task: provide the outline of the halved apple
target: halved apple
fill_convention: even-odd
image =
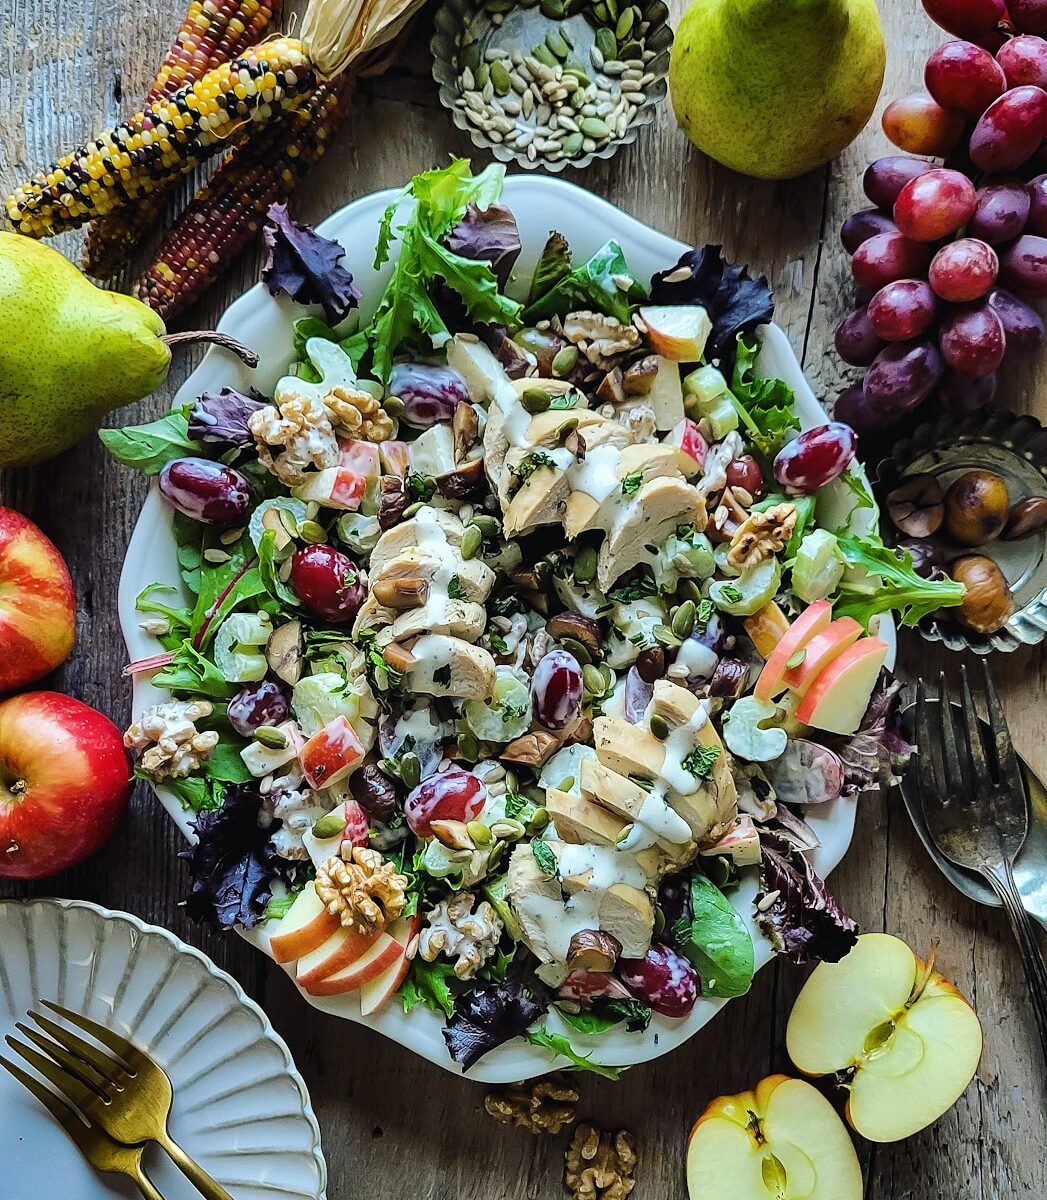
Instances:
[[[835,658],[816,678],[796,709],[795,716],[801,723],[836,734],[849,735],[856,731],[868,707],[872,692],[888,652],[888,646],[878,638],[866,637],[854,643]]]
[[[320,996],[340,994],[360,989],[363,985],[381,975],[404,954],[403,947],[387,933],[383,932],[377,935],[362,955],[335,972],[313,980],[303,987],[309,994]]]
[[[270,942],[273,958],[279,963],[288,963],[309,954],[323,944],[335,933],[339,926],[338,918],[328,913],[313,886],[308,884],[297,897],[271,937]]]
[[[846,1116],[855,1131],[873,1142],[892,1142],[909,1136],[933,1123],[956,1102],[974,1076],[981,1052],[982,1036],[978,1017],[961,993],[928,963],[922,962],[902,940],[886,934],[870,933],[860,936],[854,948],[838,964],[821,963],[806,982],[791,1011],[786,1036],[788,1053],[798,1068],[806,1074],[850,1073]]]
[[[776,1074],[762,1080],[752,1091],[717,1098],[708,1105],[690,1133],[686,1166],[689,1200],[862,1200],[862,1171],[847,1130],[830,1103],[810,1083]]]
[[[416,917],[399,919],[390,926],[388,932],[401,948],[401,953],[381,974],[363,984],[360,989],[361,1014],[366,1017],[383,1008],[396,993],[407,974],[413,957],[413,942],[421,925],[421,918]]]
[[[789,668],[784,672],[783,681],[788,689],[801,698],[805,695],[815,680],[828,665],[861,637],[863,632],[862,626],[851,617],[841,617],[815,633],[804,648],[803,661],[794,667]]]
[[[317,789],[328,788],[344,779],[361,760],[366,750],[355,730],[345,715],[339,715],[306,742],[299,755],[301,769],[310,786]]]
[[[647,327],[649,344],[652,350],[668,359],[678,362],[697,362],[701,357],[712,328],[711,320],[705,309],[698,305],[643,306],[639,311],[639,316]]]
[[[299,959],[296,969],[296,982],[308,991],[314,983],[338,972],[356,962],[369,952],[379,935],[362,935],[355,929],[343,927],[339,924],[335,931],[324,943]]]
[[[784,679],[790,660],[801,651],[804,651],[813,638],[828,627],[831,621],[832,609],[828,601],[820,600],[809,605],[791,624],[769,655],[754,688],[754,696],[765,701],[771,700],[786,687]]]

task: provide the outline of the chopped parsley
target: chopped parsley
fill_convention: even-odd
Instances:
[[[700,601],[697,606],[694,628],[694,632],[701,634],[705,632],[711,619],[715,612],[715,606],[710,599],[706,598]]]
[[[508,653],[508,645],[502,636],[496,633],[491,632],[488,637],[491,647],[498,653],[503,655]]]
[[[658,589],[653,579],[645,574],[619,587],[614,588],[607,593],[608,599],[620,603],[626,603],[658,596]]]
[[[526,797],[516,792],[506,792],[504,804],[505,810],[505,816],[510,819],[518,819],[529,803]]]
[[[537,865],[542,874],[548,877],[557,877],[559,873],[557,860],[555,855],[548,843],[537,839],[531,842],[531,850]]]
[[[550,410],[569,410],[575,408],[577,402],[576,395],[572,392],[553,397],[550,403]]]
[[[503,724],[508,724],[523,717],[526,711],[525,707],[521,705],[513,705],[507,701],[503,701],[496,706],[502,717]]]
[[[447,593],[449,598],[455,600],[462,600],[466,599],[466,593],[461,581],[460,577],[457,573],[451,576],[447,586]]]
[[[636,470],[626,475],[622,481],[621,490],[623,496],[631,496],[635,494],[643,484],[643,474],[642,470]]]
[[[734,585],[729,583],[724,583],[720,589],[720,593],[723,599],[729,603],[738,603],[742,601],[744,597],[742,591]]]
[[[537,469],[545,467],[556,467],[553,459],[546,451],[536,450],[526,455],[517,466],[509,468],[511,473],[519,478],[521,483],[526,482]]]
[[[713,746],[709,747],[697,746],[682,760],[682,768],[697,779],[705,779],[709,777],[716,762],[720,755],[720,748]]]
[[[436,480],[432,477],[421,473],[413,472],[407,475],[406,483],[408,491],[414,501],[429,502],[433,497],[436,490]]]

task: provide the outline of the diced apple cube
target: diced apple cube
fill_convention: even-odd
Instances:
[[[363,758],[366,748],[345,716],[338,716],[307,741],[301,751],[300,760],[303,773],[310,786],[317,789],[327,788],[339,782],[351,773]]]
[[[666,440],[668,444],[676,447],[696,462],[698,468],[703,468],[710,448],[708,443],[700,431],[696,422],[686,417],[672,429]]]
[[[254,777],[261,778],[292,762],[298,755],[302,740],[297,724],[291,720],[276,727],[286,738],[287,744],[284,748],[268,747],[257,741],[253,741],[240,752],[241,759]]]
[[[727,855],[738,867],[758,865],[761,857],[759,836],[752,817],[746,814],[740,814],[730,829],[713,845],[702,849],[700,853],[705,856]]]
[[[712,323],[705,309],[698,305],[643,306],[639,311],[639,316],[646,326],[648,341],[653,350],[666,358],[679,362],[696,362],[701,358],[708,338],[712,330]]]
[[[402,478],[406,478],[409,468],[409,448],[406,442],[389,440],[379,444],[380,460],[384,473]]]
[[[421,474],[435,477],[453,470],[455,466],[455,458],[452,432],[450,423],[445,422],[431,426],[426,430],[409,446],[410,470]]]

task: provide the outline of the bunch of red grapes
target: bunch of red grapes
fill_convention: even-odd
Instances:
[[[992,403],[997,371],[1006,356],[1036,352],[1045,339],[1044,322],[1029,302],[1047,297],[1047,47],[1047,0],[922,0],[931,19],[957,38],[933,51],[925,67],[926,92],[895,100],[883,113],[883,128],[889,139],[904,152],[942,159],[944,166],[902,155],[879,158],[864,173],[864,190],[874,207],[852,215],[840,230],[864,304],[841,322],[834,343],[846,363],[869,368],[861,382],[840,394],[834,415],[862,433],[892,426],[936,391],[946,411],[964,413]]]

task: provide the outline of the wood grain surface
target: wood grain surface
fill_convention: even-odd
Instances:
[[[502,1128],[483,1114],[481,1090],[361,1028],[321,1015],[301,1002],[287,976],[237,939],[192,926],[178,907],[186,884],[179,836],[146,789],[139,786],[128,820],[98,860],[32,888],[4,887],[0,895],[56,894],[93,900],[171,928],[226,968],[264,1005],[306,1076],[324,1134],[332,1199],[411,1196],[424,1200],[551,1200],[562,1191],[563,1143]],[[1003,918],[955,895],[925,856],[896,797],[862,801],[853,848],[831,882],[843,905],[868,930],[889,930],[919,948],[940,936],[939,966],[974,1001],[985,1028],[985,1048],[976,1081],[952,1111],[926,1132],[894,1146],[859,1145],[870,1200],[1047,1197],[1047,1086],[1019,961]],[[818,395],[834,396],[845,374],[832,349],[832,329],[849,304],[850,278],[837,227],[849,212],[862,205],[860,172],[887,145],[875,121],[837,162],[800,180],[774,185],[734,176],[691,149],[666,108],[633,146],[573,179],[682,240],[724,242],[729,255],[766,271],[777,293],[777,312]],[[115,118],[142,95],[182,14],[185,0],[0,0],[0,184],[4,189]],[[753,988],[676,1054],[629,1072],[619,1084],[585,1078],[580,1113],[606,1125],[633,1129],[641,1150],[635,1200],[683,1200],[685,1132],[710,1097],[749,1086],[769,1071],[788,1070],[783,1027],[803,973],[784,963],[761,971]],[[80,603],[77,652],[53,682],[125,723],[130,700],[115,606],[120,565],[145,490],[143,480],[111,462],[91,438],[53,463],[1,479],[0,498],[38,520],[69,559]],[[411,174],[472,149],[439,106],[429,74],[424,24],[388,75],[362,84],[347,129],[295,202],[300,215],[313,221],[354,197],[405,181]],[[1041,774],[1047,773],[1045,654],[1041,647],[996,662],[1017,743]],[[890,54],[885,98],[919,88],[924,57],[940,37],[915,0],[880,0]],[[1047,419],[1046,358],[1023,373],[1007,370],[1006,401]],[[190,317],[191,326],[205,327],[257,273],[253,251]],[[180,357],[168,386],[112,423],[159,416],[192,363]],[[904,636],[900,660],[909,675],[939,670],[940,657],[922,641]],[[78,259],[78,238],[66,235],[57,246]]]

